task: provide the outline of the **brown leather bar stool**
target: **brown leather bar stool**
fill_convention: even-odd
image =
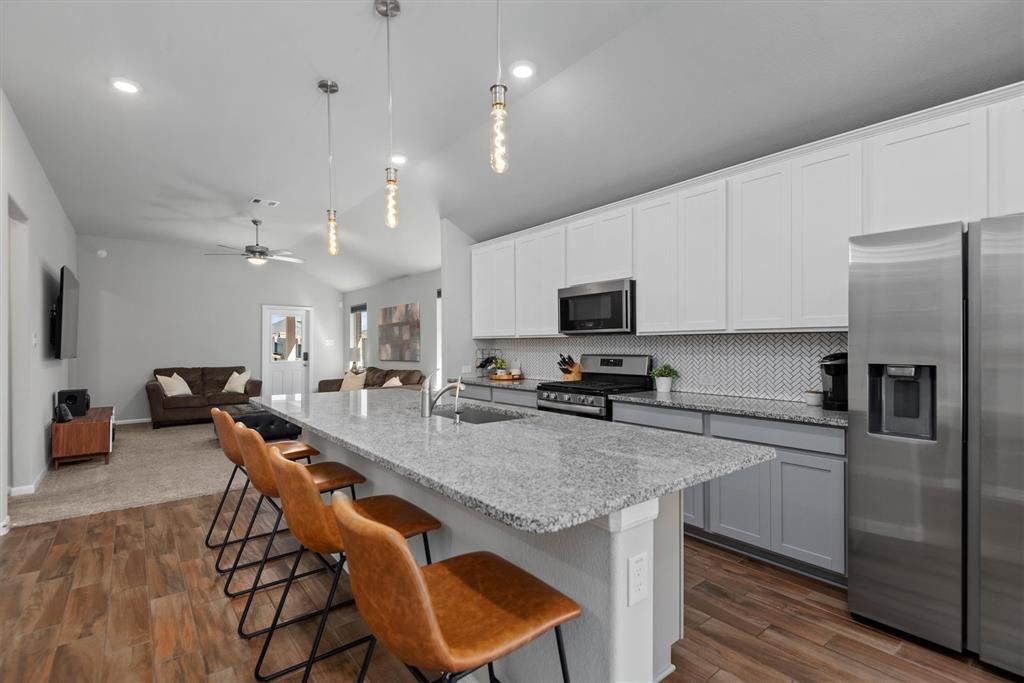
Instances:
[[[457,681],[486,664],[491,681],[496,681],[492,663],[554,628],[563,681],[568,683],[569,675],[560,625],[580,615],[581,610],[575,602],[530,574],[492,553],[478,552],[457,556],[420,569],[400,535],[362,512],[357,504],[337,494],[331,502],[347,552],[351,587],[358,609],[373,634],[357,681],[364,681],[377,639],[408,667],[419,682],[428,683],[420,668],[444,672],[437,682]]]
[[[283,578],[264,584],[260,583],[266,564],[270,559],[271,549],[279,531],[282,518],[282,511],[275,501],[280,495],[271,462],[271,456],[268,445],[258,432],[237,422],[234,426],[235,435],[250,481],[261,495],[246,530],[246,537],[251,538],[251,531],[258,515],[261,503],[266,500],[277,512],[276,519],[261,558],[251,587],[240,591],[231,591],[230,586],[235,573],[234,566],[229,573],[224,588],[225,596],[234,597],[248,593],[247,600],[239,619],[238,634],[245,639],[269,632],[269,627],[248,633],[244,628],[256,591],[279,585],[288,581]],[[302,465],[311,475],[319,493],[329,493],[346,487],[354,494],[354,485],[367,481],[362,474],[339,462],[328,461],[321,463]],[[334,570],[334,565],[321,555],[317,555],[325,567],[299,574],[296,578],[302,578],[327,569]],[[321,614],[319,609],[290,619],[279,626],[291,624]],[[235,558],[236,566],[246,545],[242,543]],[[332,607],[347,606],[343,603]],[[277,557],[287,556],[294,553],[288,553]]]
[[[207,548],[219,550],[216,564],[218,572],[223,573],[228,570],[220,566],[226,546],[242,543],[246,538],[230,539],[246,493],[250,484],[233,430],[234,419],[226,412],[214,407],[210,411],[221,448],[224,454],[234,466],[227,485],[221,497],[204,541]],[[228,496],[235,477],[240,470],[246,478],[223,540],[211,543],[213,532]],[[310,462],[312,457],[320,453],[317,449],[301,441],[281,441],[275,442],[284,457],[295,460],[304,459]],[[258,534],[256,538],[266,537],[270,534]],[[253,566],[253,562],[242,567]]]
[[[306,467],[281,457],[271,445],[271,462],[277,482],[284,514],[293,535],[302,545],[293,565],[255,668],[255,677],[261,681],[268,681],[304,667],[303,682],[308,680],[314,663],[333,655],[371,641],[371,636],[362,637],[321,654],[317,652],[342,572],[346,552],[337,520],[329,505],[323,503],[312,473]],[[275,630],[281,626],[280,617],[304,551],[324,554],[338,553],[339,557],[319,625],[307,659],[270,674],[261,674],[260,671]],[[441,523],[427,512],[396,496],[380,495],[354,501],[350,504],[363,516],[388,529],[399,539],[421,535],[429,558],[427,533],[441,527]],[[406,552],[413,563],[411,551],[406,547]]]

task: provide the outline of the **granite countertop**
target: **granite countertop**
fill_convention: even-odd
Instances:
[[[773,459],[776,451],[768,447],[526,409],[499,409],[488,403],[463,399],[463,404],[486,410],[523,415],[522,419],[486,424],[456,424],[440,416],[421,418],[419,395],[414,392],[360,391],[255,398],[251,401],[315,434],[513,528],[534,533],[556,532],[729,473]]]
[[[820,407],[811,407],[802,402],[762,399],[684,392],[661,393],[650,391],[615,395],[611,396],[612,400],[639,404],[765,419],[844,428],[848,427],[848,414],[844,411],[825,410]]]
[[[466,376],[462,376],[462,380],[464,384],[497,388],[527,391],[535,391],[540,383],[553,380],[535,379],[524,379],[516,381],[512,380],[492,380],[488,377]]]

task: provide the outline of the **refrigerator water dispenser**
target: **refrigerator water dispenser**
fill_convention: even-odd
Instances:
[[[932,441],[936,440],[935,400],[936,394],[936,366],[896,364],[869,364],[868,431],[875,434]]]

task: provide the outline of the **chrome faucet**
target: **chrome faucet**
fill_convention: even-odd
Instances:
[[[460,393],[465,387],[461,380],[456,380],[446,385],[440,389],[434,394],[431,393],[429,381],[425,381],[421,393],[421,417],[430,417],[437,402],[443,395],[453,390],[455,391],[455,407],[454,422],[460,423],[459,399]]]

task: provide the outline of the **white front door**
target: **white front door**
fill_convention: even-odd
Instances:
[[[275,306],[263,305],[261,333],[263,395],[295,394],[307,392],[309,388],[309,341],[313,339],[312,324],[312,309],[307,307]]]

